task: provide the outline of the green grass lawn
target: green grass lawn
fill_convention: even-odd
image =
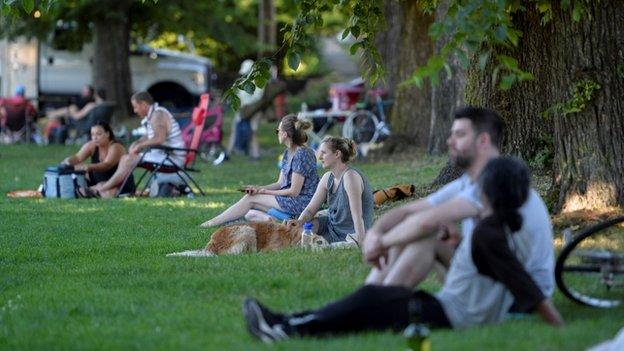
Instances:
[[[370,333],[325,340],[306,339],[292,340],[267,347],[247,334],[241,312],[241,303],[246,296],[253,296],[282,311],[316,307],[350,292],[360,285],[368,271],[357,250],[306,252],[294,249],[271,253],[196,259],[164,257],[166,253],[202,247],[207,242],[212,231],[198,228],[199,224],[238,199],[241,194],[234,191],[239,185],[270,183],[277,177],[276,157],[280,149],[266,136],[265,145],[271,142],[270,151],[261,161],[252,163],[242,156],[215,168],[201,163],[197,179],[208,193],[206,197],[159,199],[67,200],[8,199],[3,195],[10,190],[38,188],[45,166],[56,164],[78,147],[0,146],[0,324],[0,350],[104,349],[261,350],[405,350],[405,342],[401,336],[389,333]],[[568,324],[564,329],[555,330],[532,318],[463,331],[433,331],[431,338],[434,350],[580,350],[614,335],[624,325],[623,310],[597,310],[574,305],[557,292],[555,300]],[[374,188],[401,183],[425,184],[434,178],[445,159],[416,156],[413,161],[362,163],[357,164],[369,177]],[[440,285],[429,279],[424,288],[434,290]],[[275,126],[265,126],[267,136]]]

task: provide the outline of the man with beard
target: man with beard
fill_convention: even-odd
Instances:
[[[380,218],[367,233],[364,248],[364,259],[374,266],[366,280],[366,284],[393,286],[413,287],[426,278],[436,262],[448,267],[458,241],[473,230],[476,217],[480,209],[478,187],[476,180],[488,161],[499,156],[499,145],[502,132],[503,123],[497,112],[487,109],[468,106],[455,111],[450,135],[447,140],[450,162],[465,172],[462,176],[429,196],[390,211]],[[431,233],[438,229],[441,233],[437,237],[431,235],[416,241],[413,240],[425,233]],[[461,237],[457,232],[453,223],[461,220]],[[390,238],[391,243],[381,243]],[[382,250],[382,244],[389,244]],[[399,236],[399,240],[393,239]]]
[[[534,190],[528,190],[528,174],[523,201],[518,203],[522,226],[512,233],[509,229],[499,230],[488,236],[483,235],[475,236],[476,246],[471,244],[474,227],[483,208],[479,176],[488,163],[499,156],[499,144],[503,123],[498,114],[490,109],[469,106],[456,111],[448,143],[451,162],[464,170],[464,175],[426,198],[393,210],[381,217],[366,234],[364,245],[364,259],[373,266],[364,286],[347,296],[315,310],[288,315],[273,313],[254,299],[246,299],[243,308],[249,331],[263,341],[281,340],[293,336],[323,336],[367,330],[400,330],[410,321],[427,324],[432,327],[461,328],[487,323],[501,322],[509,312],[538,312],[549,323],[560,326],[563,322],[549,300],[554,288],[552,234],[548,213],[541,199]],[[435,262],[447,263],[453,258],[443,288],[435,296],[421,290],[411,291],[430,273]],[[461,220],[462,240],[454,256],[454,246],[444,242],[449,235],[438,237],[435,232],[444,229],[449,232],[449,224]],[[515,197],[513,177],[507,177],[507,186]],[[506,241],[506,234],[513,235],[515,248]],[[473,261],[474,256],[479,259],[479,268]],[[505,204],[505,194],[499,194]]]

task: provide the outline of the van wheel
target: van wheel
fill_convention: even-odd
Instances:
[[[192,107],[194,104],[193,96],[183,87],[174,83],[159,83],[147,90],[158,104],[169,109],[178,110]]]

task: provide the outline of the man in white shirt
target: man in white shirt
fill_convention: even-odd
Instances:
[[[134,112],[142,118],[141,124],[146,128],[147,135],[132,143],[129,148],[129,153],[123,156],[120,161],[117,170],[107,182],[92,188],[97,194],[103,197],[113,197],[117,194],[117,190],[128,176],[135,168],[140,160],[157,165],[161,163],[166,164],[172,162],[181,168],[184,164],[186,152],[180,150],[172,152],[169,156],[161,150],[149,148],[153,146],[163,146],[181,149],[186,147],[178,123],[168,110],[159,106],[148,92],[141,91],[134,94],[131,99]]]
[[[516,289],[511,297],[509,279],[494,280],[476,268],[472,260],[471,235],[478,215],[482,209],[480,190],[476,181],[486,164],[499,156],[499,144],[503,123],[497,113],[488,109],[468,106],[457,111],[448,142],[451,161],[466,172],[463,176],[426,198],[393,210],[381,217],[367,233],[364,245],[364,259],[374,267],[366,280],[366,285],[344,298],[329,304],[317,310],[288,315],[273,313],[253,299],[248,299],[243,306],[250,333],[265,341],[284,339],[291,335],[304,335],[315,336],[367,330],[399,329],[405,327],[409,320],[417,320],[435,327],[460,327],[500,321],[511,308],[516,297],[526,313],[537,309],[550,324],[561,325],[562,321],[550,303],[549,297],[554,293],[552,233],[547,211],[538,195],[533,190],[520,212],[523,217],[530,218],[517,235],[523,257],[515,257],[512,251],[504,260],[520,261],[513,273],[535,282],[536,286],[526,297]],[[460,219],[462,223],[462,239],[441,293],[435,296],[423,291],[411,292],[412,288],[426,278],[437,260],[447,265],[455,251],[435,234],[439,230]],[[499,242],[490,241],[478,247],[477,254],[490,259],[489,253],[497,250]],[[480,301],[477,295],[495,290],[487,301]]]

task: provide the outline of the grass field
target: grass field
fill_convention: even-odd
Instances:
[[[212,231],[198,228],[198,224],[216,214],[241,196],[233,190],[244,184],[271,183],[277,175],[276,156],[280,149],[267,136],[263,143],[272,145],[269,153],[261,161],[252,163],[239,156],[217,168],[202,164],[197,179],[208,193],[207,197],[162,199],[60,200],[7,199],[4,194],[10,190],[38,188],[45,167],[59,162],[78,147],[0,146],[0,318],[0,350],[102,349],[259,350],[405,350],[405,342],[401,336],[389,333],[370,333],[325,340],[306,339],[292,340],[269,347],[253,339],[245,330],[240,305],[245,296],[253,296],[281,311],[315,307],[346,294],[360,285],[368,270],[356,249],[307,253],[293,248],[280,252],[204,259],[166,258],[165,253],[201,247],[206,244]],[[595,310],[574,305],[557,293],[554,300],[569,324],[561,330],[552,329],[532,317],[465,331],[433,331],[431,338],[434,350],[581,350],[615,334],[624,324],[624,310]],[[425,184],[433,179],[445,160],[422,156],[410,161],[360,163],[356,165],[367,174],[374,188],[400,183]],[[440,285],[429,279],[424,288],[434,290]]]

